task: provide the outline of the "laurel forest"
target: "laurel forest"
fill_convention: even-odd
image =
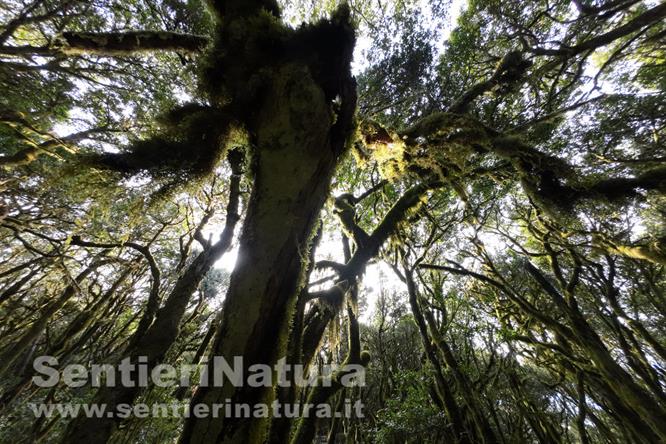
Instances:
[[[652,0],[208,0],[0,0],[0,442],[23,443],[487,443],[664,443],[666,433],[666,3]]]

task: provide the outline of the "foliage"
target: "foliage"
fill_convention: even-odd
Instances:
[[[104,442],[169,442],[198,427],[218,432],[227,422],[167,417],[91,422],[31,417],[27,403],[115,401],[185,403],[200,400],[189,388],[99,389],[95,387],[42,389],[31,383],[33,358],[51,354],[64,363],[120,362],[125,356],[149,355],[151,368],[160,363],[201,365],[222,347],[250,354],[263,363],[274,364],[281,352],[314,371],[326,364],[359,363],[367,367],[367,386],[231,392],[238,399],[321,400],[339,409],[346,398],[362,400],[365,418],[249,421],[232,428],[238,441],[300,444],[322,438],[331,442],[525,442],[636,443],[665,441],[666,277],[665,5],[646,1],[376,1],[278,2],[263,0],[1,1],[0,6],[0,349],[0,441],[61,442],[84,430],[90,440]],[[139,29],[154,37],[207,43],[185,53],[181,44],[141,47],[152,39],[122,39]],[[87,33],[95,45],[63,48],[71,32]],[[353,30],[358,44],[349,67]],[[118,46],[105,51],[111,35]]]

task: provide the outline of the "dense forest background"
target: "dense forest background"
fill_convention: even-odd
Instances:
[[[616,0],[403,0],[295,1],[245,0],[0,0],[0,442],[301,443],[655,443],[666,442],[666,19],[666,4],[660,1]],[[356,363],[368,368],[364,387],[221,389],[38,387],[32,383],[34,358],[56,356],[61,364],[115,363],[145,355],[151,369],[160,363],[205,364],[206,356],[243,356],[250,363],[274,364],[281,356],[315,371],[328,363]],[[86,418],[34,417],[29,403],[214,403],[227,397],[239,402],[317,400],[340,410],[345,399],[363,401],[365,418],[307,419]]]

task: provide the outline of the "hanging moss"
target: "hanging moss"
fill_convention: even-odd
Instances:
[[[361,123],[358,138],[367,150],[356,150],[363,154],[368,151],[367,157],[371,157],[377,162],[384,178],[394,180],[408,175],[421,178],[433,176],[445,181],[462,174],[472,167],[478,154],[487,152],[490,139],[486,129],[477,121],[471,117],[447,113],[436,113],[423,119],[413,126],[400,133],[393,133],[373,122],[365,122]]]
[[[225,152],[228,140],[238,126],[226,111],[196,104],[187,104],[166,114],[159,119],[159,134],[132,144],[123,152],[90,155],[82,159],[83,163],[96,168],[116,171],[127,177],[145,172],[155,179],[177,184],[204,177],[212,172]]]
[[[241,18],[222,24],[214,44],[201,63],[200,87],[213,103],[220,105],[235,104],[235,109],[240,118],[252,112],[255,103],[271,71],[285,56],[287,42],[294,31],[283,26],[275,16],[265,11],[256,15]]]
[[[578,195],[582,198],[592,198],[603,199],[610,202],[621,202],[625,199],[638,196],[638,190],[654,190],[662,193],[666,193],[666,167],[661,167],[646,171],[636,177],[614,178],[604,179],[589,183],[579,185]]]
[[[526,144],[520,137],[512,135],[493,138],[491,148],[492,152],[499,157],[510,162],[518,174],[524,191],[538,207],[552,217],[559,218],[572,211],[576,191],[566,182],[574,178],[573,168],[560,158],[543,153]]]
[[[231,104],[237,116],[251,127],[260,101],[270,86],[272,76],[276,69],[290,63],[296,63],[308,66],[311,76],[323,90],[327,101],[332,102],[337,99],[345,83],[339,67],[349,65],[353,54],[354,31],[350,23],[348,6],[342,5],[330,19],[323,19],[314,24],[304,25],[295,30],[284,26],[275,14],[267,10],[254,15],[237,17],[223,21],[215,43],[203,62],[201,88],[215,104],[222,105]]]
[[[279,18],[281,14],[277,0],[210,0],[210,2],[222,20],[226,17],[241,17],[255,14],[257,10],[262,10]]]
[[[349,75],[347,70],[339,67],[348,67],[352,57],[354,33],[350,24],[348,7],[342,6],[332,18],[294,30],[282,25],[274,12],[265,8],[257,14],[243,14],[244,7],[240,2],[229,15],[222,18],[217,38],[203,61],[201,87],[211,99],[212,106],[189,104],[178,108],[161,117],[155,136],[134,142],[121,153],[109,153],[87,156],[81,160],[85,165],[116,171],[126,176],[144,173],[173,187],[206,176],[214,170],[234,134],[249,135],[253,144],[263,138],[262,148],[270,149],[271,145],[292,145],[280,137],[293,137],[293,133],[276,134],[269,138],[261,136],[258,132],[265,131],[266,116],[259,115],[258,110],[266,107],[265,102],[269,96],[285,66],[300,67],[299,78],[315,80],[306,83],[319,91],[308,91],[292,80],[289,86],[293,108],[292,116],[275,115],[270,117],[275,121],[271,128],[280,129],[282,121],[302,122],[303,126],[332,125],[330,139],[336,139],[339,125],[335,122],[341,113],[352,114],[354,110],[341,110],[342,106],[356,101],[342,101],[340,97],[349,95]],[[312,115],[312,96],[321,93],[331,112],[323,121],[317,116]],[[339,128],[346,140],[350,128]],[[302,140],[299,145],[307,145],[308,141]]]
[[[573,168],[565,161],[557,157],[542,153],[526,144],[517,136],[502,136],[494,139],[492,143],[492,153],[511,162],[519,177],[523,189],[536,205],[550,216],[557,219],[572,214],[575,205],[584,199],[611,204],[620,204],[631,198],[641,197],[640,190],[653,190],[662,193],[666,192],[666,168],[662,167],[649,170],[635,177],[620,177],[600,179],[592,179],[576,174]]]

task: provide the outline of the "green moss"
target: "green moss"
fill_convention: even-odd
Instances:
[[[255,101],[266,80],[267,74],[283,57],[285,44],[293,33],[293,30],[283,26],[275,16],[264,11],[256,15],[236,19],[221,26],[214,44],[201,62],[200,74],[200,88],[215,104],[222,105],[235,101],[238,105],[236,110],[244,112],[242,108]]]
[[[127,177],[141,173],[149,174],[153,178],[167,184],[171,187],[176,187],[189,181],[203,178],[212,173],[226,151],[230,139],[238,133],[238,125],[225,110],[215,109],[196,104],[189,104],[173,110],[160,118],[156,136],[134,142],[123,152],[92,155],[82,158],[83,164],[97,168],[116,171]]]

